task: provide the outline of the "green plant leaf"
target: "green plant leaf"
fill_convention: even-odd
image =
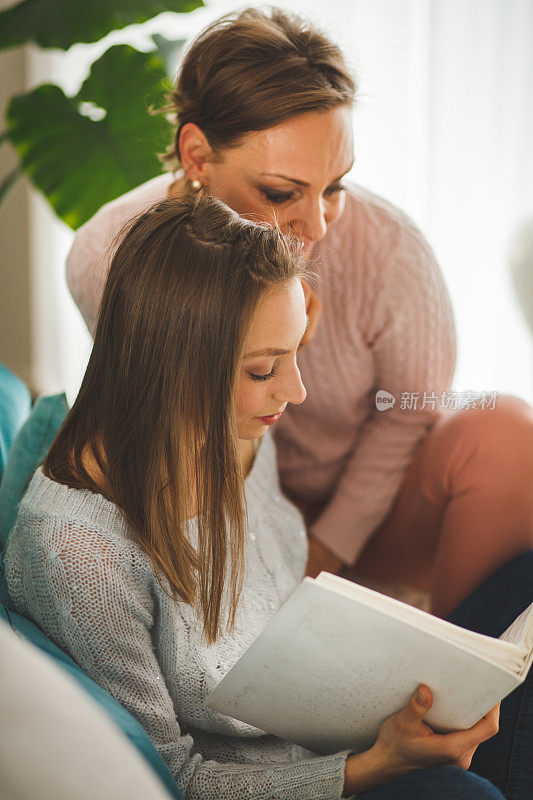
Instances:
[[[88,219],[105,203],[132,189],[161,172],[157,156],[170,140],[170,128],[163,115],[151,116],[148,111],[149,105],[162,106],[164,101],[166,73],[157,53],[142,53],[128,46],[120,45],[109,49],[92,66],[90,74],[75,97],[68,98],[58,86],[43,84],[30,93],[12,98],[7,113],[10,140],[17,151],[24,170],[36,187],[42,191],[58,215],[75,230]]]
[[[29,41],[35,42],[42,47],[57,47],[65,50],[75,43],[84,43],[97,41],[113,30],[122,28],[133,23],[142,23],[164,12],[188,12],[204,5],[202,0],[24,0],[0,13],[0,49],[19,45]]]

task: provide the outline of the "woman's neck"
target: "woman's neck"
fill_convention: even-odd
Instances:
[[[254,462],[255,452],[254,440],[243,439],[239,439],[239,453],[244,476],[248,476]]]

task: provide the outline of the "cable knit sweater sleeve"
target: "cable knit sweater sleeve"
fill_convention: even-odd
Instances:
[[[124,226],[138,214],[146,210],[153,203],[166,197],[174,175],[170,173],[164,173],[100,208],[92,218],[78,229],[67,257],[66,266],[66,281],[72,296],[92,337],[95,331],[99,307],[110,263]]]
[[[157,656],[158,648],[155,621],[157,591],[156,580],[146,556],[134,542],[124,538],[115,539],[104,526],[92,526],[81,518],[51,516],[42,511],[44,499],[34,496],[36,514],[23,504],[9,542],[6,559],[9,592],[18,611],[32,619],[96,681],[117,699],[143,726],[173,773],[187,800],[233,800],[252,799],[301,800],[311,797],[323,800],[340,800],[343,784],[346,753],[293,761],[288,754],[285,762],[271,763],[266,759],[253,763],[222,762],[206,759],[195,749],[193,737],[181,731],[166,681],[177,677],[165,675]],[[109,516],[108,503],[99,496],[94,496],[100,521]],[[41,483],[48,480],[41,498],[50,495],[51,480],[40,478]],[[65,494],[65,486],[57,490]]]
[[[346,563],[354,563],[369,537],[390,510],[418,444],[439,413],[440,394],[449,389],[454,373],[456,353],[455,327],[448,292],[431,249],[422,235],[406,216],[397,211],[394,227],[384,218],[377,230],[386,230],[388,235],[372,233],[372,226],[368,224],[372,269],[366,266],[363,255],[357,255],[360,270],[373,278],[373,287],[365,292],[365,308],[354,295],[354,283],[346,276],[344,287],[353,310],[352,317],[359,334],[363,333],[372,354],[374,382],[368,405],[368,415],[359,432],[355,445],[327,506],[311,528],[311,535]],[[395,397],[395,407],[381,411],[376,408],[375,392],[383,388]],[[408,408],[411,392],[417,397],[417,408]],[[364,240],[357,245],[364,248]]]

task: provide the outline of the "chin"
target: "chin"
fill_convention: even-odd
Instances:
[[[267,431],[268,426],[259,422],[258,420],[254,420],[247,425],[246,428],[239,432],[239,438],[242,440],[252,440],[257,438],[263,435]]]

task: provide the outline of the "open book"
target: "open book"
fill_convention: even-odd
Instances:
[[[425,612],[324,571],[315,579],[305,578],[253,644],[236,663],[206,700],[206,706],[324,755],[343,750],[363,751],[375,742],[382,721],[405,706],[419,683],[425,683],[433,692],[434,704],[425,719],[434,729],[443,732],[470,727],[525,679],[533,658],[533,603],[498,640],[466,630]]]

